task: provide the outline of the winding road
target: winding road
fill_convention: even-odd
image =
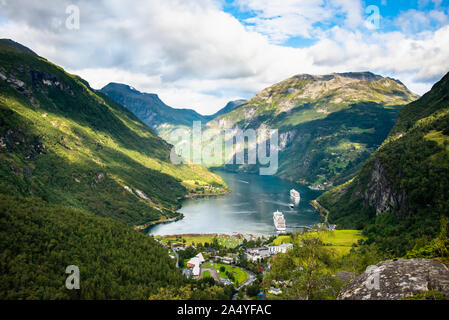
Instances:
[[[237,300],[238,292],[244,287],[254,282],[257,278],[256,278],[255,274],[247,270],[240,267],[243,270],[247,273],[248,277],[246,281],[238,287],[236,288],[237,292],[233,295],[232,300]]]

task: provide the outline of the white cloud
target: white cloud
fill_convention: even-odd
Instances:
[[[304,38],[312,38],[318,36],[323,30],[315,25],[319,23],[326,26],[332,25],[338,23],[351,28],[357,27],[361,25],[363,21],[362,12],[362,6],[360,0],[291,0],[281,1],[259,0],[236,0],[242,10],[255,13],[255,17],[245,19],[246,23],[250,24],[249,28],[266,35],[275,43],[281,43],[291,37],[300,36]]]
[[[8,23],[0,24],[0,35],[22,43],[41,55],[88,80],[94,88],[99,88],[110,82],[127,83],[142,91],[157,93],[170,106],[194,108],[200,112],[209,114],[224,106],[227,101],[238,98],[249,98],[263,88],[298,73],[323,73],[367,70],[398,78],[418,93],[422,93],[449,70],[449,28],[444,17],[434,12],[432,21],[440,19],[442,25],[434,31],[417,32],[384,32],[380,30],[368,30],[364,27],[362,3],[358,0],[344,1],[340,0],[324,1],[309,0],[284,2],[240,0],[241,6],[257,14],[252,27],[245,26],[231,15],[223,11],[218,1],[210,0],[184,1],[178,0],[122,2],[117,0],[91,1],[58,1],[56,6],[46,1],[32,2],[21,0],[9,1],[0,8],[0,14],[8,19]],[[79,6],[81,15],[80,30],[68,30],[64,27],[66,5],[72,2]],[[297,35],[317,39],[315,44],[305,48],[292,48],[276,44],[277,41]],[[314,26],[318,22],[328,25],[328,29]],[[430,23],[423,20],[420,29]]]
[[[408,34],[415,34],[420,32],[423,30],[427,30],[443,26],[449,24],[449,15],[442,10],[431,10],[426,12],[413,9],[401,13],[395,20],[394,24],[399,27],[402,32]]]

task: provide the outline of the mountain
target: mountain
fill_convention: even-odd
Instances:
[[[219,116],[230,112],[237,108],[241,105],[247,101],[243,99],[238,99],[240,100],[236,100],[228,102],[225,107],[224,107],[218,111],[214,114],[210,116],[206,116],[208,120],[210,120],[214,119]]]
[[[157,131],[159,127],[164,125],[187,126],[191,126],[193,121],[205,121],[205,117],[190,109],[176,109],[168,106],[155,94],[143,93],[125,84],[111,83],[102,88],[100,91],[105,94],[118,103],[126,107],[145,123],[152,128]]]
[[[398,113],[402,106],[416,99],[416,95],[409,91],[400,81],[379,76],[369,72],[355,72],[325,75],[297,75],[263,90],[253,98],[227,113],[219,115],[207,123],[207,127],[223,129],[230,128],[255,129],[264,128],[279,129],[280,166],[277,175],[307,184],[316,189],[326,189],[348,180],[356,174],[361,165],[384,140],[393,126]],[[259,167],[244,165],[228,166],[226,168],[239,171],[255,171]]]
[[[160,138],[131,112],[102,93],[92,89],[86,81],[77,76],[66,73],[63,69],[38,56],[30,50],[10,40],[2,39],[0,43],[0,193],[28,197],[40,198],[51,203],[78,208],[101,216],[113,218],[130,225],[145,225],[153,222],[181,218],[180,214],[175,211],[179,208],[179,199],[187,194],[212,190],[214,194],[228,191],[220,177],[197,165],[174,165],[170,160],[171,146]]]
[[[237,100],[228,102],[226,106],[214,114],[205,116],[200,114],[193,110],[189,109],[178,109],[170,107],[160,100],[157,94],[147,93],[143,93],[128,85],[116,83],[109,83],[99,91],[109,96],[110,98],[126,107],[136,115],[141,120],[161,135],[164,136],[163,132],[174,128],[183,127],[192,127],[193,121],[199,121],[205,123],[222,114],[230,112],[246,101],[244,100]]]
[[[342,228],[363,228],[370,241],[379,244],[383,250],[400,255],[414,247],[427,242],[440,232],[440,220],[449,213],[449,132],[449,73],[443,79],[433,86],[431,90],[418,100],[407,105],[401,111],[396,124],[389,136],[379,149],[375,152],[363,166],[359,174],[352,180],[323,194],[317,201],[329,211],[328,220]]]

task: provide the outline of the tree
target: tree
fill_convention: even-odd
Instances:
[[[272,265],[272,270],[266,274],[264,281],[264,285],[267,289],[271,284],[273,280],[284,281],[290,284],[286,291],[286,298],[293,299],[323,299],[334,298],[338,293],[339,285],[338,281],[332,274],[335,264],[334,254],[332,250],[324,246],[320,238],[303,235],[299,237],[297,235],[295,238],[293,249],[284,254],[278,254]]]
[[[257,295],[260,291],[261,288],[259,283],[258,282],[254,282],[254,283],[246,287],[246,292],[248,296],[252,297],[257,296]]]

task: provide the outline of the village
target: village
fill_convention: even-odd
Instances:
[[[169,256],[176,261],[177,266],[187,278],[196,279],[212,278],[220,284],[233,286],[236,291],[234,299],[254,298],[265,299],[267,294],[276,296],[282,293],[279,288],[272,287],[264,294],[261,288],[264,273],[271,269],[270,262],[277,254],[286,252],[293,247],[293,243],[282,243],[274,246],[273,241],[276,237],[235,234],[230,235],[222,234],[212,234],[210,235],[178,235],[162,237],[158,236],[154,237],[164,248],[168,249]]]

